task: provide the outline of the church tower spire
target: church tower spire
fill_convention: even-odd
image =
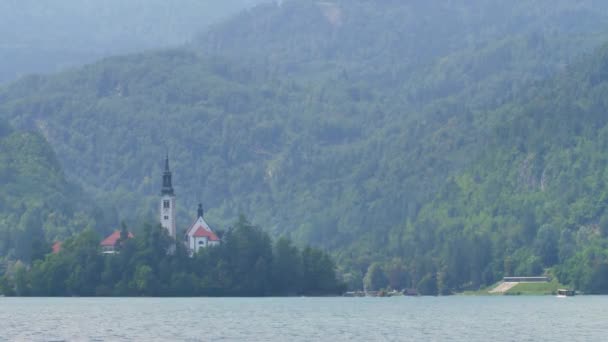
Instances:
[[[174,194],[174,190],[172,186],[172,174],[170,170],[169,162],[169,158],[168,153],[165,160],[165,169],[163,173],[163,183],[161,193],[163,195],[172,195]]]
[[[204,212],[202,203],[199,203],[198,208],[198,217],[196,218],[202,218],[204,216]]]
[[[172,175],[169,164],[169,157],[167,153],[165,160],[165,169],[162,176],[161,201],[160,206],[160,218],[161,226],[167,230],[169,235],[175,239],[176,237],[176,217],[175,202],[176,196],[172,184]]]

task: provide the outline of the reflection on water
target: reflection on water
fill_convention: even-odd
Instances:
[[[608,297],[579,297],[560,299],[553,297],[467,297],[413,298],[403,297],[381,298],[305,298],[231,299],[185,298],[176,299],[24,298],[0,298],[0,335],[2,340],[33,341],[193,341],[209,340],[286,341],[488,341],[546,341],[550,340],[577,341],[603,341],[608,335]]]

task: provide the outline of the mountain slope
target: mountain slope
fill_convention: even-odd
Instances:
[[[424,272],[439,272],[447,289],[461,287],[472,281],[477,284],[491,282],[490,274],[531,275],[542,273],[544,268],[555,266],[559,280],[586,292],[606,293],[604,265],[608,262],[608,213],[606,209],[608,196],[606,170],[608,159],[606,152],[608,124],[606,96],[608,92],[608,47],[604,47],[552,80],[528,89],[527,94],[499,108],[493,113],[478,118],[493,134],[486,140],[477,160],[462,173],[452,176],[435,200],[425,206],[416,220],[410,224],[417,229],[401,236],[402,245],[394,250],[405,252],[404,259],[440,258]],[[419,235],[420,230],[425,232],[425,239]]]
[[[27,262],[43,253],[51,245],[43,246],[49,241],[68,236],[75,232],[87,227],[95,228],[102,232],[109,230],[111,226],[105,227],[109,222],[104,220],[104,216],[80,189],[67,182],[52,149],[40,135],[32,133],[15,131],[0,122],[0,195],[0,258],[19,259]]]
[[[183,0],[176,3],[154,0],[137,0],[125,1],[109,0],[100,2],[93,1],[60,0],[49,2],[25,0],[21,1],[1,1],[0,6],[0,32],[4,32],[0,40],[0,58],[3,62],[0,68],[0,82],[9,81],[27,74],[42,72],[55,72],[71,66],[89,63],[103,57],[119,54],[136,52],[149,49],[180,45],[191,39],[194,33],[238,11],[260,2],[259,0],[213,0],[205,1]]]
[[[602,2],[529,1],[507,4],[497,1],[453,1],[448,4],[363,0],[346,2],[293,1],[259,7],[211,30],[191,46],[174,50],[107,59],[86,67],[49,77],[29,77],[0,90],[0,111],[14,126],[40,131],[55,149],[68,176],[101,199],[114,203],[123,218],[154,220],[162,159],[167,149],[172,157],[180,210],[180,228],[188,224],[199,200],[205,202],[211,222],[221,226],[241,211],[278,235],[287,233],[298,240],[334,250],[357,284],[371,262],[396,260],[396,270],[406,269],[411,284],[441,283],[448,290],[492,282],[505,272],[501,263],[512,247],[492,246],[493,231],[452,237],[447,231],[479,231],[462,219],[437,223],[434,211],[467,217],[466,208],[444,209],[459,197],[457,186],[466,181],[472,163],[483,163],[495,154],[484,149],[500,131],[500,123],[511,123],[511,107],[530,99],[529,94],[583,53],[597,47],[604,38],[608,6]],[[535,217],[514,215],[512,232],[544,224]],[[453,259],[466,266],[468,260],[482,260],[471,274],[443,263]],[[509,159],[499,152],[501,160],[487,162],[500,169]],[[451,254],[461,250],[474,251],[478,256]],[[497,177],[487,188],[495,189],[500,183]],[[516,136],[519,126],[504,129]],[[531,233],[521,246],[531,246]],[[478,250],[469,246],[490,246]]]

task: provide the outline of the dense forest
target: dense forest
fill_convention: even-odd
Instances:
[[[21,260],[27,263],[38,257],[44,256],[49,241],[70,236],[74,233],[89,228],[108,227],[99,231],[103,233],[110,229],[109,223],[116,219],[109,210],[107,215],[77,186],[67,181],[52,149],[42,136],[36,133],[14,130],[0,120],[0,194],[0,271],[5,268],[8,260]]]
[[[51,144],[69,180],[75,182],[103,208],[112,208],[130,224],[155,219],[162,157],[168,149],[174,166],[180,214],[178,227],[185,227],[200,199],[209,209],[209,220],[224,228],[241,212],[260,223],[271,236],[288,236],[298,245],[309,244],[333,252],[341,275],[351,288],[416,287],[423,293],[442,294],[489,285],[506,275],[537,275],[549,272],[563,282],[588,292],[608,292],[604,168],[608,156],[604,151],[607,48],[608,3],[596,1],[452,1],[443,3],[420,1],[325,1],[294,0],[262,5],[215,26],[182,48],[112,58],[53,76],[29,76],[0,90],[0,116],[18,129],[35,131]]]
[[[158,225],[148,225],[141,229],[142,235],[130,238],[126,225],[122,227],[118,241],[120,253],[112,254],[101,254],[99,235],[92,229],[87,229],[64,242],[60,251],[35,260],[31,268],[27,268],[22,264],[14,264],[10,274],[0,279],[0,292],[6,295],[33,296],[249,296],[337,295],[344,291],[344,285],[337,280],[334,263],[327,254],[312,248],[299,249],[286,239],[280,239],[273,243],[268,234],[241,217],[234,227],[223,233],[222,242],[219,246],[203,250],[192,258],[181,243],[177,243],[168,235],[166,230]]]
[[[432,258],[441,255],[443,262],[432,266],[442,276],[447,290],[472,281],[475,286],[493,281],[492,274],[503,271],[505,275],[528,274],[542,274],[544,269],[554,267],[559,280],[587,292],[608,293],[608,239],[607,183],[608,105],[606,98],[608,87],[608,45],[549,81],[539,83],[514,100],[495,110],[491,115],[485,114],[474,119],[477,124],[486,124],[491,119],[494,123],[484,141],[484,147],[476,161],[463,172],[450,178],[435,199],[424,207],[417,219],[411,223],[415,230],[409,229],[402,239],[406,245],[395,248],[406,252],[405,259]]]
[[[116,0],[94,1],[56,0],[51,2],[31,0],[7,0],[0,2],[0,30],[3,34],[0,43],[0,83],[13,80],[18,77],[37,72],[54,72],[73,66],[92,62],[98,59],[118,54],[129,53],[150,49],[181,45],[190,40],[198,32],[238,11],[264,1],[265,0],[182,0],[177,3],[155,0],[134,0],[126,1]]]
[[[223,233],[222,244],[216,247],[205,249],[191,257],[181,243],[176,243],[160,225],[149,225],[140,229],[141,235],[130,239],[128,229],[123,225],[116,247],[120,252],[116,254],[101,254],[99,235],[93,229],[87,229],[64,242],[59,252],[35,260],[31,269],[19,264],[15,266],[10,277],[6,275],[0,279],[0,293],[7,295],[30,296],[242,296],[335,295],[344,292],[344,286],[336,277],[335,266],[327,254],[312,248],[299,249],[286,239],[280,239],[273,243],[268,234],[241,217],[234,227]]]

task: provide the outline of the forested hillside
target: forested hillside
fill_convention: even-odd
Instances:
[[[393,287],[417,286],[427,294],[488,285],[504,274],[541,274],[545,267],[583,261],[588,239],[557,247],[555,243],[601,228],[602,202],[596,200],[602,156],[596,137],[601,117],[603,56],[581,58],[608,41],[608,3],[593,1],[518,1],[453,1],[446,3],[415,1],[295,1],[260,6],[211,29],[186,48],[113,58],[57,75],[28,77],[0,91],[0,113],[18,128],[38,131],[52,144],[67,174],[102,202],[115,205],[121,217],[130,220],[154,219],[163,156],[167,150],[171,155],[182,228],[188,223],[198,201],[204,201],[211,222],[223,226],[241,212],[276,235],[287,234],[300,243],[310,243],[333,251],[351,286],[359,286],[368,267],[382,270]],[[585,286],[565,265],[557,271],[563,279]],[[571,168],[580,163],[579,174]]]
[[[0,61],[0,83],[28,74],[42,72],[56,72],[70,66],[79,65],[92,62],[100,58],[118,54],[130,53],[150,49],[181,45],[192,38],[196,33],[238,11],[264,1],[262,0],[182,0],[178,2],[171,2],[155,0],[115,0],[93,1],[61,0],[48,1],[26,0],[6,0],[0,2]]]
[[[474,118],[476,132],[485,131],[478,157],[465,171],[451,176],[433,201],[425,206],[415,220],[394,231],[393,252],[406,260],[418,260],[411,267],[435,278],[439,287],[432,290],[446,293],[455,288],[474,287],[492,282],[496,275],[542,274],[546,269],[557,265],[555,272],[561,282],[574,285],[577,289],[594,293],[606,293],[608,289],[608,243],[607,180],[606,169],[608,158],[606,151],[608,126],[607,108],[608,82],[608,45],[561,73],[556,78],[530,86],[512,101],[489,113],[479,113]]]
[[[79,188],[67,182],[52,149],[39,134],[16,131],[0,121],[0,195],[0,262],[5,256],[9,259],[19,259],[26,262],[42,256],[34,254],[51,248],[48,242],[58,238],[64,238],[87,227],[99,229],[102,233],[112,229],[112,221],[106,221],[102,213],[92,201],[85,196]]]

